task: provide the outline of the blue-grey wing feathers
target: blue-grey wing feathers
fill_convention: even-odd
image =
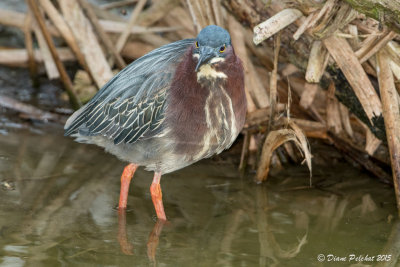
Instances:
[[[153,136],[160,132],[162,123],[164,119],[165,106],[167,91],[175,74],[176,67],[181,61],[184,54],[187,50],[189,46],[193,44],[194,39],[185,39],[161,47],[138,59],[129,65],[114,77],[83,107],[74,113],[68,120],[65,126],[65,135],[77,134],[87,136],[96,136],[100,135],[105,136],[113,140],[115,144],[126,143],[133,143],[140,139]]]

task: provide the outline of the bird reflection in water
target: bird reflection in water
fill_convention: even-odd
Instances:
[[[129,241],[127,236],[126,225],[126,210],[118,210],[118,239],[120,246],[122,252],[126,255],[133,255],[133,246]]]
[[[369,244],[371,251],[377,254],[390,254],[396,260],[399,256],[400,224],[392,214],[396,214],[396,207],[391,205],[392,190],[376,186],[375,180],[360,176],[360,172],[337,168],[329,173],[314,177],[315,188],[303,188],[303,178],[309,175],[289,170],[267,186],[257,186],[249,182],[241,182],[234,167],[204,161],[171,175],[165,184],[168,191],[164,198],[174,220],[166,224],[160,221],[153,222],[150,198],[147,188],[146,173],[139,169],[131,197],[134,210],[117,214],[112,208],[118,195],[118,160],[92,147],[83,147],[57,135],[41,135],[15,131],[6,136],[0,134],[0,254],[14,257],[26,266],[43,266],[45,262],[50,262],[48,266],[84,264],[118,266],[131,266],[132,261],[144,267],[148,262],[170,264],[200,260],[204,261],[204,266],[236,266],[239,262],[253,266],[256,260],[260,266],[280,266],[306,258],[311,258],[323,252],[319,244],[329,239],[336,243],[350,243],[362,247],[365,238],[384,237]],[[354,189],[354,180],[363,190]],[[173,255],[189,255],[180,259]],[[196,175],[196,179],[186,179]]]
[[[134,249],[133,245],[129,242],[127,234],[126,210],[118,209],[118,241],[120,245],[121,252],[126,255],[134,255],[133,249]],[[156,260],[156,252],[159,242],[159,238],[162,232],[164,225],[168,223],[168,221],[157,219],[157,220],[148,238],[147,245],[147,255],[150,261],[155,262]]]
[[[155,224],[152,231],[149,236],[147,244],[147,253],[149,260],[154,261],[155,263],[156,256],[156,252],[159,242],[159,238],[162,232],[164,226],[167,222],[168,221],[158,219]]]

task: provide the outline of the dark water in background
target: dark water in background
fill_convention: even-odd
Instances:
[[[329,167],[314,166],[313,177],[314,188],[309,188],[309,173],[304,167],[290,167],[271,177],[267,183],[260,185],[253,184],[251,173],[241,179],[233,163],[207,160],[163,177],[161,182],[168,223],[164,225],[156,221],[149,191],[152,174],[140,169],[134,177],[128,201],[129,212],[119,215],[115,208],[119,197],[119,180],[124,164],[96,147],[78,144],[71,139],[63,137],[61,127],[56,125],[33,124],[20,120],[14,121],[3,115],[0,109],[0,267],[11,266],[314,266],[398,266],[400,225],[397,219],[393,190],[347,164],[340,164]],[[42,82],[40,89],[31,89],[27,70],[0,70],[0,93],[46,108],[59,101],[59,89],[53,83]],[[25,11],[24,1],[1,0],[0,7]],[[350,259],[352,253],[360,262]]]

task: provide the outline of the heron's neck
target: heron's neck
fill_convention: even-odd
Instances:
[[[218,71],[210,64],[204,64],[204,65],[200,67],[197,73],[197,81],[200,82],[204,79],[214,81],[218,79],[226,79],[227,77],[227,76],[224,72],[220,71]]]

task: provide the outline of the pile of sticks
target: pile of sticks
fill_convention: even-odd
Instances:
[[[400,12],[400,8],[389,1],[383,1],[381,22],[376,20],[356,4],[352,6],[343,0],[295,0],[285,3],[281,1],[243,0],[152,0],[126,0],[100,6],[93,6],[86,0],[27,0],[29,11],[24,13],[0,9],[0,24],[21,29],[25,35],[25,49],[0,48],[0,64],[29,66],[33,81],[37,78],[38,68],[43,63],[49,79],[61,79],[72,106],[77,108],[108,81],[116,71],[124,68],[127,63],[162,45],[181,39],[194,37],[205,25],[214,24],[222,26],[230,32],[235,51],[243,61],[248,111],[240,167],[242,171],[249,165],[257,170],[256,179],[260,183],[266,180],[271,166],[277,167],[288,161],[301,162],[304,158],[311,173],[311,154],[307,138],[314,138],[335,146],[347,159],[360,165],[386,183],[394,183],[398,204],[400,206],[400,119],[399,110],[400,48],[397,24],[393,23],[393,8]],[[73,83],[67,74],[64,65],[64,61],[76,61],[81,67]],[[108,11],[112,9],[123,9],[133,5],[129,18]],[[83,97],[80,92],[90,87],[94,89],[89,97]],[[393,180],[385,170],[385,166],[392,166]]]
[[[286,50],[286,60],[294,64],[303,75],[303,90],[297,90],[299,97],[299,106],[308,111],[315,121],[325,125],[326,134],[319,136],[332,143],[351,160],[361,165],[387,183],[391,183],[390,178],[377,162],[384,162],[392,165],[392,172],[398,206],[400,211],[400,130],[399,97],[400,87],[397,81],[400,77],[400,46],[398,33],[400,29],[392,21],[393,8],[400,12],[400,5],[387,1],[382,1],[381,9],[382,15],[380,22],[357,11],[360,6],[358,4],[350,5],[351,1],[329,0],[324,2],[295,0],[288,4],[273,2],[266,10],[266,20],[261,23],[249,21],[254,27],[254,43],[258,44],[278,33],[284,35],[286,40],[296,44],[290,44],[295,51]],[[363,5],[364,11],[366,6],[376,7],[376,0],[367,0]],[[240,7],[233,11],[239,15]],[[378,151],[385,151],[387,156],[383,155]],[[326,99],[321,102],[320,94]],[[387,13],[388,20],[384,21]]]

